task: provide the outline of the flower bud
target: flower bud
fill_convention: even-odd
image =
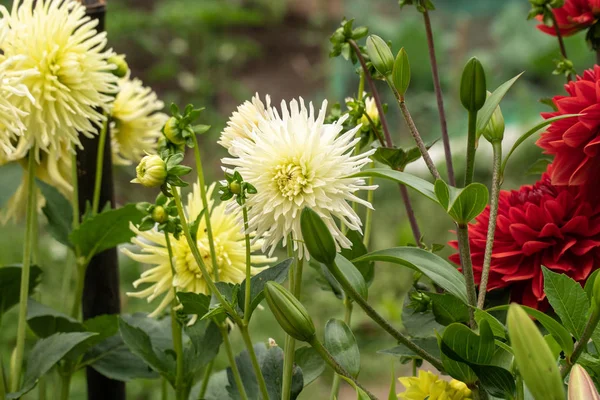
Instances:
[[[129,71],[129,68],[124,55],[118,55],[116,54],[108,58],[107,62],[116,66],[116,69],[111,71],[116,77],[122,78],[126,76]]]
[[[165,162],[157,155],[148,155],[144,156],[136,168],[137,177],[130,182],[135,183],[139,183],[147,187],[153,187],[160,186],[164,183],[167,176],[167,171]]]
[[[575,364],[571,369],[568,387],[568,400],[600,400],[600,396],[590,376],[585,369],[578,364]]]
[[[326,265],[331,265],[334,261],[336,257],[336,247],[335,242],[328,228],[321,218],[316,212],[309,208],[304,208],[301,214],[300,225],[304,243],[310,255],[316,260]]]
[[[170,117],[167,121],[163,129],[166,138],[172,143],[176,145],[181,145],[186,143],[186,141],[182,134],[182,132],[178,125],[178,121],[176,117]]]
[[[511,345],[513,349],[515,361],[521,375],[528,388],[535,399],[556,400],[564,400],[564,389],[561,376],[555,359],[551,350],[533,321],[523,309],[517,304],[511,304],[508,311],[507,324]]]
[[[492,115],[488,123],[481,133],[488,141],[492,143],[502,141],[505,129],[505,124],[502,112],[500,106],[497,106]],[[492,94],[488,92],[488,97]]]
[[[156,206],[152,211],[151,215],[154,222],[161,224],[167,221],[168,217],[166,210],[161,206]]]
[[[486,80],[484,70],[479,60],[475,57],[472,57],[467,63],[464,68],[461,79],[460,90],[460,99],[463,106],[470,112],[476,112],[482,108],[486,100],[487,95],[486,86]]]
[[[236,195],[239,195],[241,192],[241,187],[240,183],[236,181],[232,181],[229,185],[229,187],[232,193]]]
[[[287,334],[298,340],[309,342],[312,340],[316,333],[315,327],[312,320],[304,306],[288,291],[281,285],[273,281],[270,281],[265,284],[265,297],[272,312],[279,324]]]
[[[387,77],[392,73],[394,65],[394,58],[390,48],[382,38],[376,35],[371,35],[367,38],[366,45],[367,53],[375,69],[383,76]]]

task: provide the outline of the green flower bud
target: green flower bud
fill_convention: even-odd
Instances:
[[[288,291],[281,285],[273,281],[270,281],[265,284],[265,297],[272,312],[279,324],[287,334],[298,340],[309,342],[312,340],[316,333],[315,327],[312,320],[304,306]]]
[[[160,224],[166,222],[168,218],[168,215],[164,207],[160,206],[155,206],[151,214],[153,221]]]
[[[239,195],[241,192],[241,187],[240,183],[236,181],[232,181],[229,186],[232,193],[236,195]]]
[[[126,76],[129,71],[129,68],[124,55],[114,55],[108,58],[108,63],[116,66],[116,69],[111,71],[116,77],[122,78]]]
[[[394,65],[394,58],[390,48],[382,38],[376,35],[371,35],[367,38],[366,45],[367,53],[375,69],[382,75],[386,77],[390,76],[392,73]]]
[[[481,109],[485,103],[487,94],[486,87],[486,80],[484,70],[479,60],[475,56],[469,60],[465,66],[462,74],[460,90],[460,100],[465,109],[471,112],[475,112]]]
[[[600,400],[600,396],[590,376],[585,369],[578,364],[575,364],[571,369],[568,387],[568,400]]]
[[[160,186],[164,183],[167,176],[167,170],[165,162],[157,155],[148,155],[144,156],[136,168],[137,177],[130,182],[135,183],[139,183],[147,187],[153,187]]]
[[[301,214],[300,225],[304,243],[310,254],[314,259],[326,265],[331,265],[334,261],[336,257],[336,245],[329,229],[318,214],[309,208],[304,208]]]
[[[176,145],[182,145],[186,143],[186,139],[183,137],[182,132],[178,125],[178,121],[176,117],[170,117],[167,121],[163,129],[166,138],[172,143]]]
[[[519,305],[512,303],[509,308],[507,319],[507,324],[511,345],[513,349],[515,361],[521,375],[528,388],[535,399],[554,400],[564,400],[564,389],[561,376],[555,359],[551,350],[533,321]]]
[[[493,143],[498,141],[502,141],[504,134],[505,128],[505,124],[502,112],[500,106],[497,106],[493,113],[491,118],[486,126],[481,133],[489,142]],[[488,98],[491,94],[488,91]]]

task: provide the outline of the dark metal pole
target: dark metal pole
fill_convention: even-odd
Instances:
[[[113,248],[105,251],[94,256],[88,266],[86,271],[82,303],[83,318],[88,319],[99,315],[120,313],[119,274],[117,251]],[[97,154],[99,142],[97,136],[91,139],[85,137],[81,139],[84,149],[77,152],[77,161],[79,192],[79,207],[81,216],[86,211],[86,204],[92,204],[93,196]],[[125,400],[125,386],[124,382],[113,380],[102,375],[88,366],[87,371],[87,387],[89,400]],[[101,210],[108,201],[114,208],[114,191],[111,156],[111,139],[105,140],[102,180],[99,206]],[[87,15],[99,20],[98,31],[103,31],[105,27],[106,0],[80,0],[87,9]]]

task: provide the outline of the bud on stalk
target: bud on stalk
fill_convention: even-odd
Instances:
[[[367,39],[366,43],[367,53],[375,69],[382,75],[387,78],[391,76],[394,66],[394,58],[390,48],[382,38],[376,35],[370,35]]]
[[[575,364],[570,373],[568,388],[568,400],[600,400],[600,396],[591,378],[585,369],[578,364]]]
[[[505,124],[502,112],[500,106],[497,106],[492,115],[488,123],[484,129],[480,133],[491,143],[498,142],[502,141],[504,134],[505,128]],[[488,98],[491,94],[489,91],[487,96]]]
[[[472,57],[467,63],[464,68],[462,75],[460,89],[460,99],[463,106],[470,112],[475,112],[481,109],[485,103],[487,95],[486,86],[486,80],[483,67],[479,60],[475,57]]]
[[[271,281],[266,283],[265,288],[265,297],[272,312],[279,324],[287,334],[300,341],[309,342],[315,337],[316,330],[312,320],[304,306],[288,291],[282,286],[275,282]]]
[[[329,265],[335,260],[336,254],[336,247],[335,242],[328,228],[321,218],[316,212],[309,208],[304,208],[301,214],[301,221],[300,219],[301,230],[305,245],[308,250],[310,255],[316,260],[324,264]]]
[[[167,176],[167,170],[165,162],[157,155],[148,155],[142,158],[142,159],[136,168],[136,178],[131,181],[133,183],[139,183],[147,187],[155,187],[160,186],[164,183]]]

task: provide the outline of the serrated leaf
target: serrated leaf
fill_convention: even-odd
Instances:
[[[384,168],[374,168],[372,169],[367,169],[351,175],[350,177],[370,177],[381,178],[394,181],[395,182],[403,184],[415,190],[436,203],[439,203],[435,193],[433,184],[427,181],[410,174],[404,172],[396,171]]]
[[[460,323],[469,321],[469,310],[466,304],[451,294],[447,293],[443,294],[433,293],[426,293],[432,299],[432,311],[436,321],[441,324],[446,326],[456,322]]]
[[[274,281],[278,283],[283,283],[287,277],[289,269],[293,261],[292,257],[281,262],[274,266],[265,269],[251,278],[250,303],[250,310],[247,312],[251,315],[252,313],[264,298],[264,284],[269,281]],[[247,310],[244,310],[245,304],[246,280],[244,280],[241,285],[240,293],[238,299],[238,304],[245,314]]]
[[[585,328],[587,321],[587,315],[590,305],[589,300],[584,290],[581,285],[566,275],[553,272],[545,267],[542,267],[544,278],[544,291],[552,307],[561,320],[564,326],[579,340]]]
[[[36,180],[36,184],[42,193],[45,199],[45,204],[42,210],[48,221],[47,229],[56,240],[68,247],[73,247],[68,238],[72,230],[73,218],[73,212],[71,204],[56,188],[40,180]]]
[[[302,372],[304,388],[307,386],[318,378],[325,370],[326,366],[325,362],[312,346],[305,346],[296,349],[295,352],[294,361],[300,368]]]
[[[324,341],[324,345],[338,363],[355,378],[360,371],[360,354],[356,340],[352,332],[345,322],[337,319],[330,319],[325,326]]]
[[[83,221],[79,228],[74,230],[69,237],[71,242],[80,249],[81,254],[90,257],[105,250],[112,248],[120,244],[128,242],[135,234],[129,227],[130,222],[136,224],[140,222],[143,216],[142,212],[138,210],[134,204],[129,204],[121,208],[105,211],[90,218]]]
[[[21,265],[10,265],[0,268],[0,321],[2,318],[3,314],[15,305],[19,303],[22,268]],[[38,266],[34,265],[30,267],[29,286],[29,293],[32,293],[35,288],[39,283],[42,272]]]

